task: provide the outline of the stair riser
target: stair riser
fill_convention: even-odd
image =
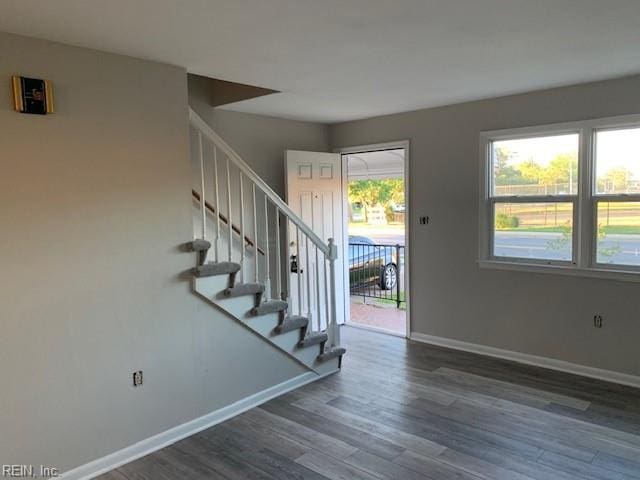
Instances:
[[[272,336],[272,334],[268,334],[267,338],[275,345],[289,353],[293,354],[297,357],[295,350],[291,345],[295,345],[299,337],[298,332],[292,331],[284,334]],[[303,363],[308,364],[307,361]]]
[[[293,355],[307,365],[313,367],[320,352],[318,344],[310,347],[302,348],[295,347],[293,351]]]
[[[310,366],[320,375],[336,372],[340,368],[339,363],[339,359],[335,358],[322,363],[318,362],[315,362]]]
[[[278,323],[279,319],[279,314],[272,313],[270,314],[258,317],[253,316],[249,316],[246,321],[246,324],[255,331],[265,337],[271,340],[271,335],[275,327]]]
[[[196,292],[205,297],[211,300],[221,291],[228,287],[229,275],[220,275],[222,276],[217,276],[198,278],[193,278],[193,287]]]
[[[214,303],[225,311],[243,321],[250,319],[249,311],[255,306],[255,300],[253,296],[243,296],[231,298],[227,297],[222,293],[227,286],[228,276],[214,276],[216,277],[196,278],[194,284],[194,289],[196,292]]]
[[[266,335],[267,338],[273,343],[280,348],[291,354],[304,364],[309,366],[313,365],[320,352],[318,345],[305,348],[298,348],[297,344],[300,338],[300,332],[296,331],[292,331],[278,335]]]
[[[255,306],[255,296],[251,295],[236,297],[225,297],[221,292],[214,298],[214,302],[220,306],[224,310],[245,322],[254,317],[250,313],[251,309]]]

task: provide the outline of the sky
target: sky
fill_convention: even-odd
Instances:
[[[610,168],[626,168],[632,172],[634,178],[640,179],[640,127],[631,129],[603,130],[596,133],[596,176],[604,175]],[[540,166],[546,166],[556,156],[561,154],[578,152],[579,134],[564,134],[560,135],[525,139],[503,140],[494,142],[494,148],[505,147],[512,153],[510,164],[515,165],[533,158]]]
[[[618,168],[622,167],[631,171],[635,179],[640,178],[640,128],[633,129],[615,130],[602,131],[598,132],[596,138],[596,172],[597,176],[601,175],[611,168]]]

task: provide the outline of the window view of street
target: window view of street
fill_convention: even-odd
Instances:
[[[577,198],[579,187],[578,171],[579,137],[578,133],[549,136],[493,141],[492,146],[492,196],[494,200],[493,221],[493,256],[498,257],[556,261],[571,261],[573,257],[574,202]],[[597,229],[594,233],[596,248],[596,261],[603,264],[640,265],[640,202],[625,201],[624,195],[637,195],[640,191],[640,128],[598,131],[596,135],[595,196]]]
[[[495,209],[494,255],[498,257],[511,257],[572,261],[573,203],[555,203],[497,203]]]
[[[598,202],[597,215],[598,228],[597,251],[597,262],[625,265],[640,266],[640,203],[630,202]]]
[[[578,195],[578,158],[579,134],[562,135],[497,141],[492,143],[493,175],[493,196],[497,199],[494,205],[494,256],[553,261],[572,261],[573,202],[561,202],[562,197]],[[545,197],[545,202],[522,203],[513,200],[529,197]]]
[[[629,202],[627,196],[640,194],[640,128],[597,131],[595,140],[596,148],[596,169],[597,227],[597,263],[640,266],[640,202]]]

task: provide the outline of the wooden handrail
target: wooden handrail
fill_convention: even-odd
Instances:
[[[264,250],[258,246],[256,246],[254,241],[246,235],[244,236],[245,244],[257,248],[258,254],[265,255]],[[216,211],[214,207],[210,203],[205,200],[205,207],[207,211],[215,217]],[[192,189],[192,197],[199,202],[201,201],[200,195],[197,191]],[[222,213],[218,213],[220,220],[224,223],[228,225],[229,222],[226,216]],[[238,235],[242,235],[240,229],[234,224],[232,224],[232,231]]]

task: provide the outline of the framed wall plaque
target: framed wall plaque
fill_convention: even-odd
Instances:
[[[13,76],[12,80],[14,100],[14,107],[16,111],[23,113],[44,115],[48,113],[53,113],[53,92],[51,83],[46,80],[31,78],[27,77]]]

